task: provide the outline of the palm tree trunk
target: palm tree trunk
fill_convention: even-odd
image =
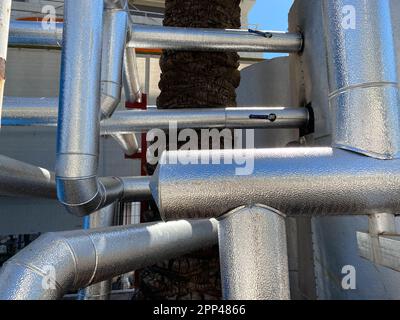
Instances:
[[[240,82],[239,57],[236,52],[192,52],[165,50],[161,58],[160,63],[162,73],[159,85],[161,92],[157,102],[158,107],[165,109],[201,107],[231,107],[236,106],[236,95],[235,91]],[[164,26],[203,28],[217,28],[221,29],[232,28],[240,28],[241,22],[240,0],[165,0],[166,9],[164,22]]]
[[[162,55],[160,62],[162,73],[159,85],[161,93],[157,101],[158,109],[168,109],[203,107],[211,108],[236,106],[236,89],[240,84],[239,55],[235,52],[192,52],[165,50]],[[206,299],[221,299],[221,290],[218,247],[210,249],[161,263],[141,271],[140,276],[140,294],[138,299],[167,299],[173,300]],[[165,0],[166,9],[164,22],[164,26],[205,28],[241,28],[241,19],[240,0]],[[147,221],[160,218],[154,203],[147,216]],[[154,171],[155,167],[149,166],[148,170],[151,175]]]

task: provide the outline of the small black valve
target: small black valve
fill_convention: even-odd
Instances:
[[[250,115],[249,119],[260,120],[266,120],[271,122],[275,122],[277,119],[277,115],[273,113],[272,113],[268,115]]]

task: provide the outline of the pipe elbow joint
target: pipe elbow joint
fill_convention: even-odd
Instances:
[[[57,193],[59,201],[63,204],[70,213],[79,217],[89,215],[100,209],[109,205],[119,199],[123,193],[123,189],[122,182],[115,178],[107,178],[99,180],[97,177],[88,177],[90,178],[76,179],[73,180],[61,178],[57,178]]]
[[[22,250],[5,263],[0,273],[0,300],[50,300],[59,299],[65,294],[66,288],[70,287],[74,282],[75,261],[68,244],[64,238],[56,233],[48,233],[41,236],[35,241],[30,244],[28,250]]]
[[[121,86],[118,85],[114,83],[107,82],[103,81],[105,82],[102,82],[101,105],[101,119],[105,119],[110,118],[116,109],[121,100]]]

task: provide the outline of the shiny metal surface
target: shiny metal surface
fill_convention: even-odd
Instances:
[[[1,126],[1,112],[3,104],[4,86],[5,88],[6,73],[5,75],[8,49],[9,30],[10,26],[10,20],[12,5],[12,0],[3,0],[0,4],[0,128]]]
[[[4,106],[2,116],[3,121],[2,125],[6,127],[19,126],[43,126],[56,127],[58,122],[58,111],[57,107],[59,100],[58,98],[36,98],[14,97],[5,97],[4,102]],[[112,134],[113,139],[120,145],[126,155],[134,155],[138,150],[138,144],[136,138],[133,134],[128,134],[124,135],[118,134]]]
[[[88,229],[104,228],[113,226],[114,217],[117,209],[117,201],[109,206],[102,209],[92,214],[89,218],[89,222]],[[84,289],[84,300],[109,300],[111,295],[112,287],[112,280],[110,279],[92,285]]]
[[[117,107],[121,99],[122,81],[122,75],[123,59],[125,47],[125,43],[127,32],[127,14],[124,10],[106,9],[104,11],[103,42],[102,54],[101,73],[101,106],[102,118],[107,118],[111,116]]]
[[[396,232],[396,225],[395,216],[394,214],[382,213],[377,213],[369,216],[369,230],[370,234],[375,235],[395,234]]]
[[[128,102],[134,103],[136,101],[140,103],[142,100],[142,90],[140,82],[135,48],[126,48],[124,56],[123,78],[124,89],[125,91],[125,96]]]
[[[87,231],[83,230],[60,233],[51,233],[42,236],[5,263],[0,272],[0,300],[45,300],[60,299],[68,291],[76,290],[128,272],[148,266],[160,261],[175,257],[216,244],[218,239],[218,221],[212,220],[181,221],[166,223],[154,223],[131,226],[117,227]]]
[[[205,151],[185,151],[164,153],[160,161],[160,165],[152,179],[152,191],[164,220],[198,217],[217,217],[241,205],[265,204],[291,216],[311,216],[359,214],[363,215],[382,212],[398,214],[400,207],[400,200],[398,196],[400,189],[400,160],[382,161],[339,149],[323,148],[289,148],[284,149]],[[187,165],[188,158],[192,163]]]
[[[359,254],[362,258],[366,259],[377,265],[380,265],[391,269],[396,271],[400,271],[400,235],[382,235],[378,236],[363,232],[357,232],[357,242],[358,246]]]
[[[287,128],[305,128],[309,123],[309,111],[305,108],[259,107],[251,107],[218,109],[202,108],[178,110],[160,110],[150,107],[147,111],[139,110],[119,111],[115,112],[111,118],[103,120],[100,125],[101,129],[101,134],[108,135],[147,131],[154,129],[168,129],[171,123],[176,122],[178,128]],[[55,126],[58,113],[55,107],[57,103],[56,99],[42,98],[18,98],[6,97],[3,113],[3,126]],[[273,115],[277,118],[273,121],[262,119],[252,119],[251,116],[265,117],[269,115]]]
[[[188,28],[166,27],[147,25],[137,25],[131,26],[131,38],[127,47],[140,48],[152,48],[182,50],[209,51],[273,52],[299,52],[302,47],[302,37],[300,34],[269,31],[268,33],[272,36],[268,37],[243,30],[231,30]]]
[[[112,292],[112,283],[110,280],[106,280],[88,287],[84,289],[84,299],[82,300],[86,300],[99,301],[99,300],[104,301],[110,300],[110,299]]]
[[[123,177],[118,179],[122,180],[121,181],[123,186],[123,193],[121,199],[125,202],[132,202],[139,201],[148,200],[152,199],[152,193],[150,187],[151,177]]]
[[[101,118],[104,119],[110,118],[121,101],[122,77],[123,62],[125,50],[125,43],[127,35],[127,26],[128,20],[127,11],[116,9],[114,8],[120,6],[120,0],[115,2],[105,2],[107,7],[104,11],[103,41],[101,75]],[[138,150],[138,144],[135,134],[129,134],[124,135],[120,134],[114,134],[112,136],[122,148],[125,154],[130,156],[135,154]]]
[[[89,214],[115,201],[112,197],[108,196],[105,186],[97,179],[100,129],[100,91],[103,20],[103,0],[77,1],[73,0],[65,2],[64,10],[64,37],[62,59],[57,147],[56,177],[58,198],[68,211],[79,216]]]
[[[54,199],[56,198],[56,190],[54,174],[46,169],[38,167],[0,155],[0,196],[36,197]]]
[[[135,133],[131,133],[129,134],[113,134],[111,135],[116,142],[120,145],[123,151],[127,156],[131,156],[135,154],[139,151],[139,147],[137,139]]]
[[[49,28],[43,28],[41,22],[19,21],[12,21],[10,25],[9,46],[36,47],[42,47],[61,48],[63,39],[63,23],[55,23],[55,29]]]
[[[396,271],[400,271],[400,237],[396,229],[396,222],[394,214],[382,213],[379,213],[368,216],[369,232],[357,232],[357,242],[359,254],[361,257],[370,261],[377,265],[383,266],[392,269]]]
[[[219,221],[219,242],[223,296],[225,300],[290,300],[288,260],[285,219],[281,213],[273,209],[259,205],[238,208],[222,217]]]
[[[123,7],[123,3],[127,1],[123,0],[104,0],[104,2],[105,8],[110,9],[114,9],[114,8],[118,9],[122,9]]]
[[[4,97],[4,106],[2,112],[2,125],[7,126],[57,126],[58,116],[58,108],[59,98],[36,98],[14,97]]]
[[[330,90],[329,98],[332,111],[333,127],[333,146],[350,150],[381,159],[387,159],[398,158],[400,154],[400,138],[399,81],[397,71],[397,59],[394,38],[390,5],[390,0],[323,0],[323,7],[325,22],[328,59]],[[356,28],[343,28],[343,9],[345,5],[354,7],[356,15]]]
[[[3,156],[0,156],[0,196],[10,196],[31,197],[55,199],[57,195],[56,190],[55,174],[47,169],[38,167]],[[119,200],[128,202],[148,200],[151,199],[150,181],[150,177],[124,177],[118,178],[106,177],[99,179],[99,183],[104,186],[108,192],[106,196],[112,198],[105,201],[109,202],[114,198]],[[86,191],[82,190],[83,194]]]
[[[246,30],[232,30],[177,28],[134,24],[131,28],[131,38],[127,47],[136,48],[152,48],[184,50],[229,51],[270,52],[299,52],[302,48],[303,42],[301,34],[270,31],[271,38],[251,33]],[[29,46],[60,47],[62,36],[62,24],[57,24],[57,30],[52,31],[42,30],[40,23],[34,22],[13,22],[11,26],[11,31],[10,44],[16,46]]]
[[[193,128],[295,128],[307,126],[309,115],[307,109],[303,108],[292,108],[266,107],[264,108],[242,108],[210,109],[200,108],[196,109],[174,110],[151,110],[143,111],[139,110],[135,111],[122,111],[117,113],[111,118],[104,121],[101,128],[102,134],[127,133],[141,131],[148,131],[152,129],[168,129],[172,124],[176,124],[178,129]],[[267,116],[271,114],[276,115],[276,120],[272,121],[264,119],[254,119],[250,116]]]

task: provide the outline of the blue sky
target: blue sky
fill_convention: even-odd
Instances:
[[[286,31],[288,27],[288,13],[291,6],[294,0],[257,0],[249,16],[249,21],[248,21],[250,25],[254,24],[258,25],[258,29],[271,30]],[[271,57],[278,56],[275,54],[266,54],[265,56],[269,58]]]

